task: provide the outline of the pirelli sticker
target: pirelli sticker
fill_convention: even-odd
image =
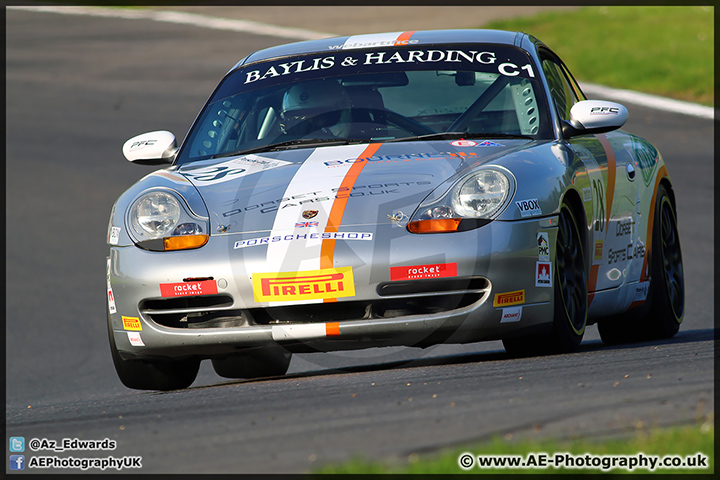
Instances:
[[[294,272],[255,273],[252,277],[254,301],[261,302],[293,301],[350,297],[355,295],[352,267],[342,267],[318,270]]]
[[[513,292],[499,293],[495,294],[493,305],[495,307],[504,307],[521,304],[525,303],[525,290],[514,291]]]
[[[138,317],[130,317],[122,316],[123,326],[125,330],[138,331],[142,331],[142,325]]]

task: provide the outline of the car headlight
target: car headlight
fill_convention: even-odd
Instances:
[[[129,231],[136,245],[147,250],[160,251],[189,249],[201,247],[206,244],[209,239],[207,221],[191,213],[184,203],[175,195],[167,191],[153,191],[142,195],[135,200],[129,209],[128,217]]]
[[[487,169],[471,176],[459,185],[454,194],[452,200],[453,209],[462,217],[477,218],[490,218],[502,206],[508,194],[510,183],[506,175],[499,171]]]
[[[507,205],[514,191],[514,181],[511,174],[497,167],[484,168],[462,178],[451,186],[446,193],[438,199],[422,204],[413,216],[408,224],[408,230],[414,233],[435,233],[461,231],[476,228],[490,221],[502,212]]]

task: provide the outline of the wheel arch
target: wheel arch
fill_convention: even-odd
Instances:
[[[586,268],[589,267],[588,260],[589,258],[588,249],[590,244],[585,207],[580,195],[576,190],[571,188],[566,191],[561,198],[560,206],[558,204],[558,210],[562,203],[566,203],[571,210],[581,230],[581,237],[584,261],[585,259]]]
[[[658,184],[665,187],[668,192],[673,209],[677,218],[677,206],[675,194],[669,176],[663,176]],[[657,192],[654,193],[657,194]]]
[[[652,193],[652,201],[650,205],[652,212],[653,217],[658,206],[657,204],[658,200],[658,192],[661,186],[665,188],[669,196],[670,201],[675,218],[677,219],[677,208],[676,199],[672,185],[672,183],[667,175],[661,178],[656,182],[657,186],[656,190]],[[650,244],[648,263],[651,264],[655,253],[654,235],[651,231],[647,240]]]

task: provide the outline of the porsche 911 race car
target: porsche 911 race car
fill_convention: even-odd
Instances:
[[[620,130],[628,115],[626,107],[609,101],[588,100],[562,61],[541,41],[525,33],[482,30],[447,30],[363,35],[295,43],[255,52],[238,62],[219,83],[178,149],[174,134],[157,130],[126,141],[122,152],[131,163],[166,166],[137,182],[116,200],[108,226],[107,295],[109,337],[114,364],[121,381],[131,389],[184,389],[195,380],[201,359],[210,359],[219,376],[237,379],[286,373],[291,354],[387,346],[425,346],[501,339],[512,356],[575,351],[588,324],[597,323],[604,343],[670,337],[678,331],[684,311],[683,272],[672,183],[660,152],[645,140]]]

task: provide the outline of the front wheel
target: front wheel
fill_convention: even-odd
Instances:
[[[583,337],[587,319],[587,276],[582,243],[578,223],[569,205],[563,202],[560,209],[555,253],[554,317],[551,333],[542,336],[504,339],[503,343],[507,352],[515,356],[521,356],[556,353],[566,353],[576,351]]]
[[[188,388],[196,379],[200,364],[200,359],[188,359],[176,361],[162,361],[124,360],[117,351],[111,327],[109,331],[111,354],[118,377],[125,386],[129,388],[143,390],[159,390],[164,391]]]
[[[559,352],[566,352],[575,351],[580,343],[584,334],[587,318],[587,276],[581,239],[577,222],[569,207],[563,203],[560,211],[555,263],[556,273],[554,320],[552,338],[553,348]]]
[[[291,359],[291,353],[279,349],[268,349],[250,353],[245,353],[222,358],[213,358],[212,361],[213,368],[218,375],[225,378],[243,378],[248,379],[284,375],[288,370]]]

